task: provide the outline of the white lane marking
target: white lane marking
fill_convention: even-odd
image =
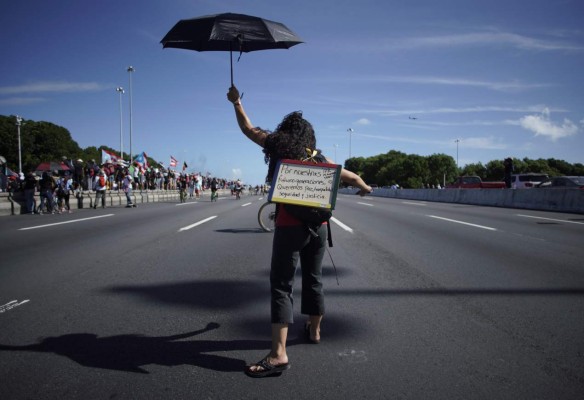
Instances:
[[[491,227],[474,224],[469,223],[461,221],[446,218],[430,215],[426,215],[429,217],[447,221],[456,223],[475,227],[479,228],[493,231],[497,231],[497,229]]]
[[[419,206],[427,206],[427,203],[412,202],[404,201],[403,200],[402,204],[416,205]]]
[[[335,222],[335,223],[343,229],[351,233],[353,233],[353,229],[344,224],[334,217],[331,217],[331,221]]]
[[[196,202],[188,202],[176,204],[176,206],[181,206],[185,205],[198,204],[198,202],[194,201]]]
[[[3,313],[11,309],[26,303],[30,301],[29,299],[19,302],[16,300],[14,300],[4,305],[1,305],[0,308],[0,313]]]
[[[583,222],[573,221],[558,219],[556,219],[541,217],[527,215],[517,214],[517,216],[522,217],[538,219],[553,221],[560,222],[578,224],[584,224]]]
[[[359,204],[367,206],[373,207],[373,204],[366,203],[360,202],[356,202]]]
[[[210,217],[205,219],[198,222],[185,227],[179,229],[178,232],[185,231],[193,228],[197,226],[207,222],[217,217],[218,216],[212,216]]]
[[[36,226],[32,227],[25,228],[21,228],[18,230],[28,230],[41,228],[54,226],[59,225],[72,223],[101,218],[110,217],[115,215],[113,214],[108,214],[104,215],[85,218],[72,220],[55,223]]]
[[[241,207],[245,207],[250,205],[253,203],[244,203],[246,204],[242,204]]]

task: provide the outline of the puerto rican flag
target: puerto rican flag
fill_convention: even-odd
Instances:
[[[172,156],[170,156],[170,167],[176,167],[178,165],[178,161]]]

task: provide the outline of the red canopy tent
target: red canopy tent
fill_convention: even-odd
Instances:
[[[67,165],[63,164],[65,163],[52,161],[50,162],[44,162],[38,165],[35,169],[35,173],[41,173],[46,171],[50,172],[54,171],[58,171],[60,173],[66,171],[70,171],[70,169]]]

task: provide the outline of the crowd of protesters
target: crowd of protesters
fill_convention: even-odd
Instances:
[[[94,160],[84,162],[80,159],[72,161],[63,156],[59,169],[51,171],[30,171],[26,174],[22,173],[7,183],[7,189],[12,192],[23,191],[27,214],[56,213],[71,213],[70,201],[71,197],[80,198],[84,191],[95,191],[96,197],[94,208],[98,206],[98,199],[101,206],[105,207],[105,198],[107,191],[124,191],[128,200],[128,205],[132,206],[130,195],[132,189],[141,191],[176,190],[186,190],[190,199],[199,199],[204,191],[210,190],[215,200],[217,189],[231,189],[231,193],[235,195],[240,181],[206,176],[200,173],[186,173],[164,168],[143,168],[137,165],[129,167],[122,162],[110,162],[99,164]],[[264,186],[249,187],[249,194],[257,194],[267,192]],[[35,196],[38,192],[40,196],[40,204],[37,203]]]

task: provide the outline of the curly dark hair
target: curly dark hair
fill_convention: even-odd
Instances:
[[[285,116],[274,132],[268,132],[264,147],[265,161],[269,166],[266,181],[271,181],[274,173],[277,162],[281,159],[304,159],[307,155],[306,148],[312,149],[316,149],[316,139],[314,130],[311,124],[303,118],[301,111],[296,111]]]

